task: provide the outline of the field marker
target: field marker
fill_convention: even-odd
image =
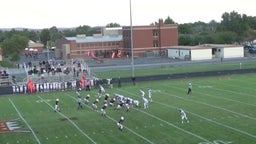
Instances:
[[[207,142],[208,142],[210,141],[198,135],[186,130],[179,127],[175,125],[160,118],[156,116],[141,110],[134,108],[133,109],[141,112],[160,121],[165,123],[179,130],[191,135]],[[130,92],[126,91],[125,92],[130,94],[133,95],[138,96]],[[118,90],[121,91],[125,91],[123,90]]]
[[[9,100],[12,105],[18,114],[19,116],[24,122],[31,131],[38,144],[41,144],[40,140],[38,138],[33,130],[26,120],[24,119],[19,111],[11,99],[9,97]]]
[[[91,138],[77,126],[75,123],[62,113],[58,111],[56,111],[58,114],[65,118],[79,131],[81,132],[79,133],[81,133],[89,139],[92,143],[96,144],[96,142]],[[44,99],[38,95],[37,97],[38,97],[45,102],[48,106],[52,108],[52,107],[48,102],[44,101]]]
[[[124,126],[124,128],[125,128],[130,131],[130,132],[143,139],[149,143],[151,144],[155,144],[154,143],[145,137],[137,133],[131,129],[127,128],[129,127]],[[115,122],[116,123],[118,122],[111,117],[107,115],[106,116],[107,118]],[[70,95],[65,93],[66,95],[73,99],[76,99],[74,97],[70,96]],[[85,104],[84,105],[92,110],[92,108]],[[99,113],[98,109],[97,112]]]

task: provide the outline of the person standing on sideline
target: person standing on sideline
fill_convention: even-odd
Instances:
[[[122,124],[124,121],[124,117],[122,115],[121,117],[117,123],[118,128],[121,132],[123,129],[123,125]]]
[[[192,83],[189,83],[188,87],[188,91],[187,94],[192,94]]]
[[[184,110],[182,109],[178,110],[180,111],[180,113],[182,124],[185,123],[183,122],[189,123],[189,121]]]

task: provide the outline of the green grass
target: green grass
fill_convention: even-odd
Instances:
[[[198,78],[191,78],[172,80],[137,83],[136,87],[126,83],[121,88],[105,89],[111,96],[116,93],[139,100],[142,107],[143,106],[139,90],[140,88],[146,92],[149,87],[153,90],[153,102],[149,104],[149,109],[145,110],[142,108],[132,108],[128,113],[123,109],[118,111],[109,106],[107,109],[107,117],[102,117],[100,113],[91,109],[91,102],[96,99],[97,88],[90,92],[84,91],[82,93],[83,98],[88,92],[91,96],[90,103],[84,106],[84,110],[77,110],[76,97],[75,91],[45,93],[41,93],[33,95],[14,95],[0,97],[0,121],[16,119],[23,130],[28,130],[32,129],[34,133],[0,133],[0,144],[33,144],[37,143],[48,144],[68,144],[73,143],[77,144],[92,143],[106,144],[121,143],[135,143],[141,144],[145,143],[170,144],[226,144],[230,143],[235,144],[256,144],[256,131],[255,126],[256,117],[255,74],[247,74],[245,75],[234,75],[218,77]],[[181,107],[185,110],[190,121],[188,124],[181,124],[180,116],[178,111]],[[56,98],[60,98],[61,113],[53,112],[52,107]],[[116,122],[122,116],[126,117],[124,123],[125,128],[122,132],[118,130]],[[188,82],[192,82],[193,86],[193,95],[186,95]],[[98,106],[101,107],[103,99],[101,99]]]
[[[240,63],[220,63],[216,62],[216,63],[209,64],[195,65],[175,66],[163,66],[159,68],[151,69],[135,69],[135,75],[138,76],[147,76],[154,75],[169,74],[184,73],[197,72],[208,71],[227,70],[231,70],[240,69]],[[114,71],[106,72],[95,72],[96,76],[100,78],[113,78],[113,76],[117,78],[120,77],[130,77],[131,75],[131,70],[112,70]],[[255,68],[255,62],[243,62],[241,66],[242,70],[243,69]]]
[[[8,61],[0,61],[0,66],[10,68],[14,68],[15,66],[16,65]]]

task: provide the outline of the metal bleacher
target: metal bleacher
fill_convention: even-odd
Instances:
[[[31,65],[32,65],[32,67],[28,67],[28,66],[24,64],[24,66],[27,76],[23,81],[26,82],[29,80],[31,80],[35,83],[55,82],[74,81],[80,79],[81,79],[82,75],[85,75],[87,79],[90,79],[91,77],[91,73],[89,68],[85,61],[82,59],[78,59],[74,60],[73,59],[65,61],[63,60],[49,60],[48,62],[51,66],[52,68],[60,70],[57,72],[51,72],[35,73],[29,74],[29,70],[30,72],[34,67],[39,68],[39,61],[33,61]],[[75,68],[75,73],[74,71]]]

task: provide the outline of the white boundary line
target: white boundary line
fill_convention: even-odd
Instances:
[[[191,111],[185,111],[187,112],[198,117],[210,122],[214,123],[223,127],[233,130],[242,134],[244,134],[251,137],[256,138],[256,136],[247,132],[240,130],[224,124],[218,122],[202,116],[198,114],[190,112]],[[154,101],[155,103],[171,108],[179,110],[178,109],[180,108],[173,106],[172,106],[158,102]]]
[[[24,119],[19,111],[11,99],[9,97],[9,100],[12,105],[18,114],[19,116],[24,122],[31,131],[38,144],[41,144],[40,140],[38,138],[33,130],[26,120]]]
[[[217,122],[208,118],[206,118],[200,115],[190,112],[188,113],[192,113],[191,114],[206,120],[216,124],[230,129],[240,133],[243,134],[244,134],[251,137],[256,138],[256,135],[251,134],[247,132],[240,130],[230,126]],[[187,99],[177,96],[178,95],[169,94],[165,92],[161,92],[159,93],[164,93],[166,95],[170,95],[175,97],[179,97],[179,98],[187,100]],[[171,106],[157,102],[155,102],[162,105],[166,105],[168,107],[172,107],[176,109],[178,109],[177,107]],[[239,115],[241,113],[237,113],[229,110],[228,111]],[[212,105],[202,102],[197,102],[200,103],[201,103],[212,106]],[[177,89],[182,89],[180,88],[179,88],[175,86],[173,86]],[[249,116],[242,114],[241,115],[247,116],[245,117],[249,117]],[[214,106],[215,108],[219,108],[220,107]],[[253,119],[256,119],[254,118],[250,117]],[[227,109],[222,108],[225,110]],[[166,85],[165,87],[167,87]]]
[[[151,144],[155,144],[154,143],[145,137],[137,133],[131,129],[125,126],[124,127],[132,133],[146,141]],[[107,117],[108,118],[116,123],[117,121],[110,117],[111,116],[106,115]],[[65,95],[66,95],[75,100],[75,98],[71,96],[70,95],[65,93]],[[92,108],[85,104],[84,103],[85,106],[91,109],[92,109]],[[98,109],[97,112],[99,112]]]
[[[254,120],[256,120],[256,118],[254,117],[253,117],[243,114],[230,110],[229,110],[225,108],[209,104],[205,102],[195,101],[196,100],[187,99],[183,97],[177,95],[164,92],[160,92],[165,94],[166,94],[166,95],[174,97],[185,100],[185,101],[189,101],[200,104],[204,105],[218,109],[232,113],[238,115],[242,117],[248,118]]]
[[[175,125],[160,118],[151,114],[141,110],[135,109],[136,110],[141,112],[156,119],[165,123],[179,130],[191,135],[200,139],[206,142],[210,142],[210,141],[198,135],[186,130],[179,127]],[[128,93],[132,95],[137,96],[133,93],[131,93],[127,91],[124,92]],[[120,91],[124,91],[125,90],[118,90]]]
[[[196,93],[209,96],[210,97],[217,99],[221,99],[224,100],[238,103],[250,106],[256,107],[256,105],[255,104],[251,104],[239,101],[231,99],[218,96],[214,96],[210,94],[201,93],[197,91],[193,91],[193,93]],[[172,88],[179,89],[181,90],[181,88],[179,88],[179,87],[175,85],[176,86],[172,85]],[[201,85],[195,84],[193,85],[197,85],[199,86]],[[207,88],[210,89],[215,89],[213,88]],[[184,90],[183,88],[182,90]]]
[[[89,139],[92,143],[96,144],[96,142],[91,138],[77,126],[73,121],[62,113],[58,111],[56,111],[57,113],[68,120],[78,131]],[[38,95],[37,97],[39,98],[50,107],[52,108],[52,106],[41,97]]]

